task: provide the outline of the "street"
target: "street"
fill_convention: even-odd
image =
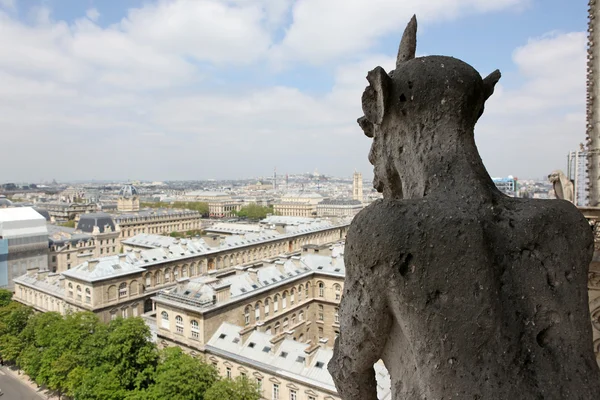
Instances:
[[[32,388],[20,380],[14,377],[8,372],[6,371],[6,367],[0,367],[0,388],[5,395],[0,396],[0,400],[38,400],[46,398],[46,397],[37,393],[34,388]]]

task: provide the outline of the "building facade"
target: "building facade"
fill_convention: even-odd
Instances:
[[[362,202],[363,200],[363,184],[362,173],[356,172],[354,172],[353,177],[353,200],[356,200]]]
[[[46,219],[31,207],[0,208],[0,288],[12,290],[14,286],[14,279],[26,273],[28,269],[36,268],[47,269],[48,257],[48,231],[46,225]]]
[[[361,211],[364,207],[362,202],[358,200],[338,199],[327,199],[329,200],[324,200],[317,205],[317,217],[354,217],[357,213]]]
[[[255,262],[276,255],[298,251],[304,245],[311,243],[329,243],[345,237],[348,226],[347,222],[341,224],[322,223],[309,227],[304,226],[294,232],[281,234],[276,231],[267,231],[260,234],[235,235],[222,237],[216,235],[186,240],[154,235],[145,235],[123,242],[125,248],[122,254],[88,260],[59,274],[49,274],[42,270],[16,279],[15,300],[34,307],[39,311],[53,311],[40,306],[58,295],[65,303],[73,307],[94,312],[106,321],[121,316],[139,315],[152,310],[151,298],[160,290],[173,286],[179,279],[199,276],[214,271]],[[38,294],[40,303],[31,302]],[[49,294],[45,290],[49,287],[53,288]],[[85,296],[89,290],[89,303]],[[51,286],[48,279],[54,282]],[[167,239],[168,243],[160,242]]]

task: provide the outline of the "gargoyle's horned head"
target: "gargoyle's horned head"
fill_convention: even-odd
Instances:
[[[376,134],[377,126],[384,126],[386,119],[395,118],[416,120],[434,115],[454,116],[474,125],[483,112],[484,103],[492,94],[501,75],[497,69],[483,80],[476,70],[466,63],[455,58],[443,56],[430,56],[415,58],[417,25],[416,15],[412,17],[405,30],[399,48],[395,69],[388,75],[382,67],[377,67],[368,73],[367,78],[370,84],[365,90],[362,97],[362,105],[365,116],[357,120],[367,136],[372,137]]]

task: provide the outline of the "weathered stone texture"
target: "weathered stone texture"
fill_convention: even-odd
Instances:
[[[416,21],[413,17],[402,40],[396,69],[388,74],[379,66],[368,74],[369,85],[362,98],[365,116],[358,120],[366,135],[374,139],[369,158],[374,167],[374,186],[385,196],[362,211],[354,220],[347,237],[345,260],[347,273],[340,311],[341,330],[329,368],[343,400],[376,400],[374,363],[382,358],[392,377],[393,399],[600,399],[600,372],[594,358],[587,289],[588,269],[593,250],[593,236],[588,222],[571,203],[561,200],[512,199],[500,193],[485,170],[474,141],[474,126],[500,75],[497,71],[484,79],[469,65],[452,57],[432,56],[415,59]]]

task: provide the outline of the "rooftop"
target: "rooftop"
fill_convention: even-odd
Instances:
[[[279,376],[283,375],[298,382],[303,382],[322,389],[335,393],[336,391],[332,378],[327,369],[327,365],[333,355],[333,351],[325,348],[318,348],[313,356],[309,357],[306,351],[312,345],[308,343],[303,343],[286,338],[282,340],[278,347],[271,343],[274,335],[256,331],[252,332],[245,341],[241,340],[240,333],[243,328],[224,321],[205,346],[207,351],[269,371]],[[389,374],[381,362],[375,364],[378,398],[384,400],[391,399],[391,387]]]

